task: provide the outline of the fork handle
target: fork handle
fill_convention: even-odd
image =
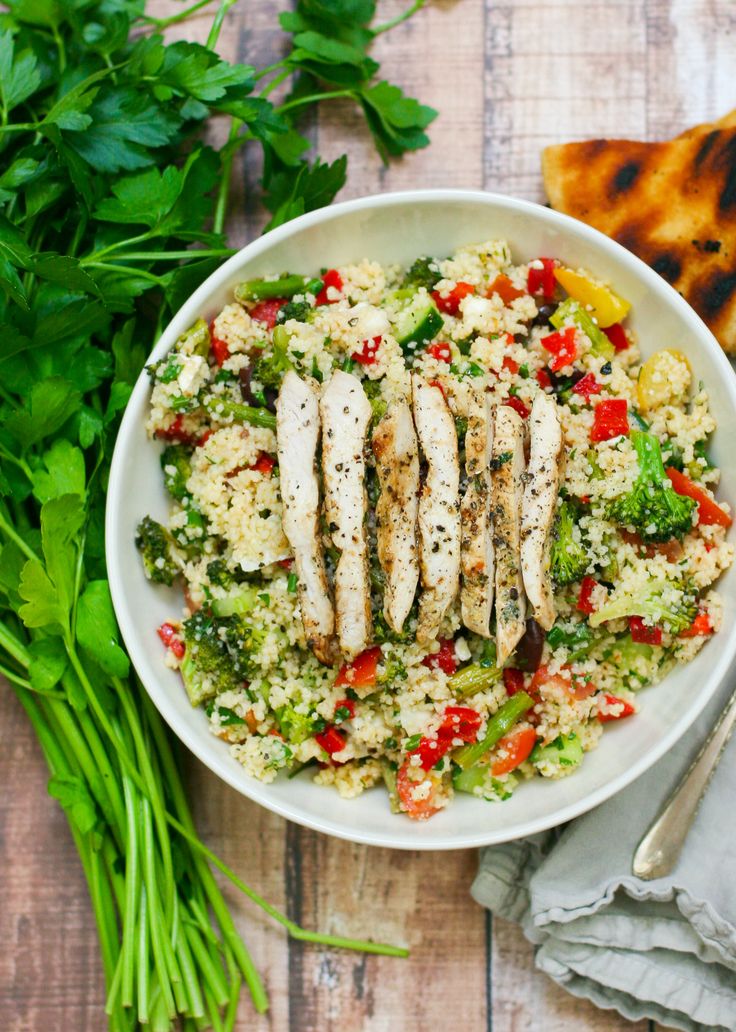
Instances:
[[[736,692],[679,785],[668,801],[664,809],[641,840],[634,854],[632,869],[635,876],[647,880],[667,876],[674,869],[705,792],[736,723]]]

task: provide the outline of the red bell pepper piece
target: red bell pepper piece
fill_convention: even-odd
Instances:
[[[426,353],[432,357],[438,360],[449,364],[451,361],[451,351],[449,343],[443,342],[436,342],[429,345],[426,349]]]
[[[453,315],[457,315],[462,299],[471,294],[475,293],[475,287],[467,282],[458,281],[453,289],[443,295],[436,291],[432,291],[432,297],[439,310],[446,314]]]
[[[459,737],[465,742],[472,742],[476,740],[481,721],[480,715],[470,707],[458,706],[446,706],[443,722],[439,729],[438,734],[439,738],[452,740]]]
[[[603,697],[607,706],[621,706],[621,710],[618,714],[608,713],[599,713],[598,718],[600,722],[608,722],[630,716],[634,714],[635,710],[632,704],[626,700],[622,699],[611,694],[606,693]]]
[[[572,364],[578,356],[575,327],[571,326],[563,330],[557,331],[542,338],[540,343],[553,357],[549,364],[549,368],[554,372]]]
[[[502,403],[513,409],[519,414],[522,419],[529,418],[530,410],[517,396],[510,396]]]
[[[556,280],[554,275],[555,259],[541,258],[536,261],[543,263],[541,268],[530,267],[528,271],[527,284],[527,289],[529,293],[535,296],[541,295],[545,301],[551,301],[554,297],[556,286]]]
[[[344,286],[342,278],[337,269],[328,269],[322,277],[323,287],[316,296],[315,302],[317,306],[321,306],[337,302],[340,298],[332,298],[328,296],[328,288],[332,288],[341,292]]]
[[[185,655],[186,648],[184,643],[180,637],[176,628],[171,624],[166,622],[157,629],[158,636],[164,645],[173,652],[176,657],[180,659]]]
[[[287,303],[287,299],[281,298],[276,298],[272,299],[268,299],[258,302],[250,311],[251,318],[265,324],[270,330],[275,326],[278,313],[283,306]]]
[[[629,628],[631,636],[633,642],[654,645],[660,645],[662,641],[662,630],[658,627],[645,624],[642,618],[637,616],[631,616],[629,619]]]
[[[355,701],[347,697],[339,700],[335,704],[335,718],[338,723],[344,720],[355,718]]]
[[[374,646],[360,654],[350,663],[343,665],[335,681],[335,686],[368,687],[376,684],[378,662],[382,654],[379,646]]]
[[[487,297],[491,298],[493,294],[498,294],[502,300],[506,305],[519,298],[524,296],[524,291],[515,287],[510,278],[503,274],[499,274],[490,286],[487,293]]]
[[[626,350],[629,346],[629,342],[624,329],[620,323],[616,323],[602,329],[611,342],[617,352]]]
[[[732,517],[723,509],[700,487],[691,481],[686,475],[674,468],[668,467],[665,471],[674,489],[678,494],[689,497],[696,501],[698,505],[698,513],[697,524],[702,525],[719,525],[725,527],[730,527],[733,521]]]
[[[328,725],[323,731],[315,735],[315,739],[322,749],[324,749],[330,756],[341,751],[345,747],[346,741],[346,735],[338,730],[333,725]]]
[[[503,682],[508,695],[511,696],[524,689],[524,675],[521,670],[513,668],[505,668],[502,672]]]
[[[697,615],[691,625],[679,634],[679,638],[686,638],[709,635],[714,633],[714,629],[711,623],[710,618],[707,612],[701,610]]]
[[[597,586],[597,581],[591,577],[587,576],[583,578],[576,606],[579,611],[589,615],[595,612],[595,607],[592,602],[592,594]]]
[[[377,359],[378,349],[382,341],[382,336],[378,335],[369,340],[363,340],[361,350],[352,354],[352,359],[360,364],[365,366],[374,364]]]
[[[572,389],[573,393],[579,394],[588,400],[593,395],[599,394],[603,387],[598,383],[592,373],[587,373],[578,381]]]
[[[628,402],[624,399],[606,399],[599,402],[595,408],[593,424],[590,433],[590,441],[595,442],[601,442],[622,435],[628,435],[629,431],[628,418]]]
[[[259,455],[257,460],[250,468],[251,470],[256,471],[266,476],[270,476],[276,464],[276,460],[270,455],[264,452]]]
[[[178,442],[184,444],[194,444],[195,440],[191,434],[184,430],[184,418],[180,412],[167,429],[160,429],[156,431],[156,436],[161,439]]]
[[[545,390],[552,387],[552,381],[546,369],[542,368],[536,372],[536,378],[539,385]]]
[[[502,367],[503,369],[508,371],[514,375],[518,373],[520,368],[519,363],[509,356],[505,356],[503,360]]]
[[[289,570],[293,567],[294,559],[290,557],[278,560],[277,559],[277,564],[283,568]]]
[[[536,742],[536,733],[533,727],[525,727],[512,732],[500,739],[496,747],[497,752],[503,754],[491,763],[491,774],[496,777],[513,771],[528,758]]]
[[[456,672],[457,666],[457,661],[454,646],[454,642],[451,638],[439,641],[440,647],[438,652],[426,656],[422,661],[423,665],[431,669],[441,669],[446,675],[450,676]]]

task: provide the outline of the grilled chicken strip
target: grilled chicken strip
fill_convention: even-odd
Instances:
[[[351,374],[338,370],[334,372],[322,395],[320,406],[322,422],[322,464],[325,494],[325,514],[333,543],[340,552],[335,574],[335,601],[337,634],[341,651],[350,660],[367,648],[372,634],[367,541],[364,524],[366,509],[364,446],[371,415],[371,407],[359,380]]]
[[[557,499],[562,473],[564,456],[562,431],[556,402],[552,397],[540,391],[533,404],[529,420],[530,438],[530,455],[526,474],[521,513],[521,568],[525,591],[537,622],[546,631],[552,627],[555,617],[553,588],[550,572],[551,546],[551,529],[555,516]]]
[[[320,662],[331,666],[335,657],[334,631],[335,627],[334,612],[325,570],[319,522],[319,488],[315,462],[320,430],[318,393],[315,386],[300,379],[292,370],[284,377],[276,405],[277,429],[277,444],[283,512],[282,520],[284,532],[293,550],[298,582],[298,593],[303,625],[308,644]]]
[[[418,511],[420,568],[422,587],[416,641],[424,646],[436,638],[443,617],[456,596],[459,588],[460,564],[459,465],[457,435],[453,417],[441,391],[415,373],[412,378],[414,418],[421,449],[427,464],[426,478],[420,494]]]
[[[494,549],[490,509],[491,487],[490,465],[493,439],[493,411],[489,396],[484,390],[474,387],[469,393],[467,414],[468,426],[465,438],[466,471],[469,480],[461,506],[461,561],[462,575],[461,602],[462,620],[466,627],[483,637],[490,637],[490,622],[494,593]]]
[[[501,667],[514,650],[525,630],[526,603],[520,565],[520,518],[523,488],[524,458],[524,424],[518,414],[508,406],[502,404],[496,408],[492,468],[492,503],[493,533],[496,556],[495,586],[497,665]]]
[[[410,407],[405,400],[393,405],[373,431],[372,444],[381,491],[376,509],[378,559],[385,574],[384,615],[387,623],[396,633],[400,633],[414,600],[419,574],[417,542],[417,520],[419,485],[419,467],[418,444]]]

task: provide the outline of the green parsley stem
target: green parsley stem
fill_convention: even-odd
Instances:
[[[222,162],[221,179],[218,191],[213,221],[213,233],[222,233],[227,211],[227,205],[231,183],[232,171],[235,149],[231,145],[236,141],[238,132],[242,123],[238,118],[232,118],[228,138],[228,148]]]
[[[389,21],[380,25],[372,30],[374,35],[377,36],[387,31],[389,31],[410,18],[424,6],[425,0],[415,0],[415,2],[401,14]]]
[[[29,691],[37,692],[38,694],[46,696],[52,693],[42,691],[32,686],[28,680],[22,677],[16,672],[0,663],[0,674],[12,683],[19,687]],[[63,693],[53,693],[53,697],[64,699]]]
[[[210,31],[207,38],[206,47],[210,50],[214,48],[218,40],[225,16],[230,9],[238,0],[222,0],[215,15]]]
[[[140,16],[140,20],[156,29],[164,29],[170,26],[184,21],[199,10],[213,2],[213,0],[197,0],[197,2],[174,15],[169,17],[160,19],[144,14]]]
[[[161,277],[155,275],[144,269],[111,262],[91,262],[86,265],[87,268],[95,268],[104,271],[111,271],[119,273],[126,272],[131,276],[141,278],[160,286],[165,285],[165,280]],[[121,258],[126,256],[120,255]]]
[[[351,98],[355,99],[356,95],[354,91],[350,90],[337,90],[326,92],[318,93],[303,97],[299,97],[287,102],[276,108],[276,112],[280,114],[298,107],[318,102],[324,100],[328,100],[340,98]]]
[[[23,669],[28,670],[30,662],[30,655],[25,646],[21,643],[4,623],[0,622],[0,647],[3,647],[6,651]]]
[[[238,252],[235,248],[211,248],[209,249],[187,249],[175,251],[156,252],[125,252],[119,255],[121,260],[130,261],[175,261],[185,259],[194,259],[214,257],[229,257]],[[123,266],[111,264],[104,267],[121,270]],[[142,271],[136,269],[131,271],[138,275],[143,275]],[[87,266],[98,263],[82,262]]]
[[[5,519],[1,512],[0,515],[0,529],[8,538],[14,542],[27,559],[34,560],[38,558],[35,553],[27,543]]]
[[[291,67],[286,67],[279,75],[275,76],[273,80],[262,89],[259,95],[260,97],[265,98],[271,94],[278,86],[292,75],[292,71]],[[274,70],[284,63],[280,62],[272,67]]]

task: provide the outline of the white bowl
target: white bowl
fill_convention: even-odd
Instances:
[[[190,706],[178,674],[167,669],[155,628],[181,611],[181,592],[152,585],[145,579],[134,544],[135,526],[145,513],[163,521],[169,508],[160,472],[158,447],[147,439],[144,428],[150,391],[145,372],[136,384],[121,426],[112,463],[106,515],[107,559],[112,595],[123,638],[143,684],[168,724],[203,763],[240,792],[285,817],[312,828],[353,841],[404,849],[454,849],[513,840],[562,823],[596,806],[640,776],[685,733],[714,692],[732,662],[735,649],[736,577],[728,572],[718,585],[725,602],[724,628],[693,661],[641,695],[642,709],[637,718],[608,726],[597,748],[574,775],[558,782],[539,779],[521,785],[510,800],[494,805],[459,794],[448,808],[423,824],[390,813],[384,788],[371,790],[354,800],[343,800],[331,789],[313,784],[307,773],[265,785],[247,775],[222,742],[209,732],[206,714]],[[459,245],[495,238],[508,239],[519,262],[540,255],[558,256],[573,267],[584,266],[610,281],[632,304],[631,326],[638,332],[644,356],[664,346],[677,347],[689,355],[695,378],[706,382],[718,427],[710,451],[723,472],[722,496],[733,504],[736,498],[736,383],[732,369],[710,332],[675,290],[632,254],[588,226],[535,204],[482,192],[438,190],[398,193],[350,201],[303,216],[251,243],[213,273],[172,319],[150,357],[158,361],[197,317],[211,318],[231,299],[233,287],[241,280],[285,269],[307,273],[366,257],[385,263],[407,263],[420,254],[447,254]]]

